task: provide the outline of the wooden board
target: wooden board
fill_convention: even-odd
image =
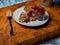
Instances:
[[[0,45],[31,45],[37,43],[35,42],[43,41],[47,39],[51,38],[60,34],[60,8],[55,6],[51,7],[47,7],[45,8],[47,12],[48,12],[50,17],[50,21],[46,24],[43,26],[34,28],[30,28],[24,27],[18,24],[13,20],[15,19],[12,19],[12,22],[14,34],[12,37],[9,32],[10,32],[9,29],[9,22],[6,17],[6,12],[9,10],[13,11],[12,12],[12,16],[13,14],[13,13],[16,9],[22,7],[20,6],[34,5],[40,6],[39,0],[35,0],[31,2],[27,2],[20,4],[18,4],[11,6],[3,8],[0,9]]]

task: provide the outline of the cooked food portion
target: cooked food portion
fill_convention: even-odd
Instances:
[[[19,19],[20,22],[23,22],[28,19],[28,17],[26,13],[22,12]]]
[[[26,12],[22,12],[19,18],[19,22],[27,22],[25,23],[29,22],[39,20],[42,18],[43,18],[45,11],[43,7],[31,6],[27,6],[23,9],[27,12],[25,13]]]

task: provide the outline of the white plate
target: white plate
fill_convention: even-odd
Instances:
[[[48,18],[47,19],[42,21],[38,21],[38,20],[26,23],[23,23],[19,22],[19,17],[22,12],[26,12],[24,11],[24,7],[21,7],[16,10],[15,11],[13,14],[13,17],[16,22],[22,25],[31,27],[40,26],[46,23],[47,23],[48,19],[49,21],[49,16],[47,12],[45,12],[44,16],[45,14]]]

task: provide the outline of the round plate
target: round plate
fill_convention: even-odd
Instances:
[[[22,12],[26,12],[24,11],[24,7],[21,7],[16,10],[15,11],[13,14],[13,17],[16,22],[22,25],[31,27],[40,26],[46,23],[47,23],[48,19],[49,21],[49,16],[47,12],[45,10],[45,14],[43,15],[47,16],[47,19],[46,20],[38,21],[39,20],[29,22],[27,23],[23,23],[19,22],[19,17]]]

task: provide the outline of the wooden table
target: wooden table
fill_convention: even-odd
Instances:
[[[60,34],[60,8],[55,6],[51,7],[47,7],[45,8],[47,12],[48,12],[50,17],[50,21],[48,22],[49,23],[41,27],[31,28],[24,27],[18,24],[13,20],[15,19],[12,19],[12,22],[14,34],[12,37],[9,32],[10,32],[9,29],[9,23],[6,17],[6,12],[10,9],[12,12],[12,16],[13,14],[13,13],[16,9],[22,7],[20,6],[34,5],[40,6],[39,1],[40,0],[35,1],[37,0],[35,0],[31,2],[26,2],[21,4],[17,4],[12,6],[9,6],[4,8],[0,8],[0,45],[28,45],[35,44],[37,42],[45,40],[51,38]]]

